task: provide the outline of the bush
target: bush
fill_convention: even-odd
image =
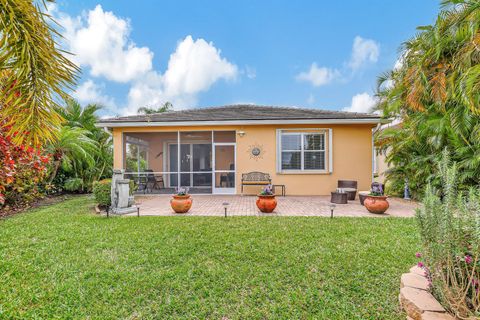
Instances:
[[[68,178],[64,183],[64,189],[71,192],[79,192],[83,190],[83,180],[80,178]]]
[[[0,206],[5,205],[11,207],[20,207],[25,206],[43,196],[45,192],[45,180],[51,160],[50,156],[45,153],[43,149],[36,149],[32,147],[21,145],[17,145],[12,142],[12,137],[5,134],[3,124],[5,123],[0,120]]]
[[[98,204],[102,206],[110,206],[111,204],[111,179],[104,179],[93,184],[93,191],[95,199]]]
[[[435,190],[431,186],[427,186],[423,205],[416,213],[423,242],[423,262],[430,276],[434,295],[442,302],[445,307],[451,311],[458,317],[463,319],[472,318],[480,316],[480,205],[480,189],[471,189],[466,195],[457,191],[457,164],[450,165],[448,156],[445,152],[438,168],[441,175],[441,190]]]

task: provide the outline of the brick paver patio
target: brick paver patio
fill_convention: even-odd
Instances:
[[[259,212],[255,204],[256,196],[224,195],[193,195],[193,204],[191,210],[185,215],[202,216],[224,216],[224,210],[223,203],[228,201],[228,216],[261,216],[265,215],[286,216],[330,216],[330,197],[326,196],[295,196],[277,197],[278,205],[274,213],[270,214],[266,214]],[[384,217],[388,216],[403,217],[413,217],[417,203],[403,200],[398,198],[389,198],[390,207],[384,215],[379,215],[371,214],[362,206],[361,206],[358,199],[347,204],[341,205],[337,204],[334,210],[334,216],[355,217]],[[144,216],[148,215],[155,216],[169,216],[176,215],[172,210],[170,206],[171,195],[150,195],[148,196],[136,196],[136,202],[140,209],[140,215]]]

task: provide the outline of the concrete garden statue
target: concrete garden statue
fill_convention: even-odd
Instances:
[[[137,212],[137,208],[134,204],[134,200],[133,196],[130,196],[130,179],[124,179],[124,170],[113,170],[111,185],[111,213],[120,215],[130,213]]]

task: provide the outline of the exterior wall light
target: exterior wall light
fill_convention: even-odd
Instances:
[[[240,136],[238,137],[244,137],[246,133],[245,131],[239,131],[236,133]]]

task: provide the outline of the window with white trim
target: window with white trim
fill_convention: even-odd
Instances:
[[[280,150],[279,154],[281,163],[279,165],[279,169],[282,171],[319,171],[326,170],[326,150],[325,146],[326,136],[324,132],[296,132],[280,131]]]

